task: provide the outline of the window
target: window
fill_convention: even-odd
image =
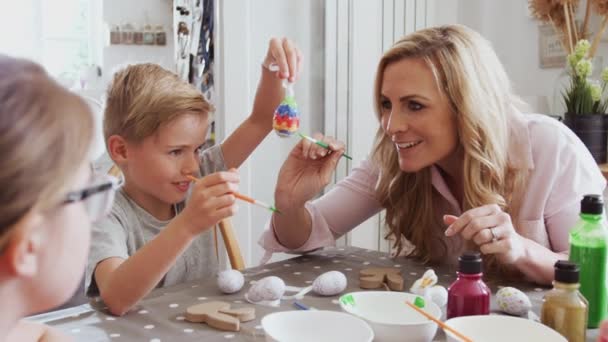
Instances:
[[[101,13],[98,9],[101,0],[26,0],[20,1],[3,2],[0,7],[0,27],[3,33],[0,39],[0,53],[32,59],[43,65],[50,74],[63,81],[73,82],[79,80],[81,73],[93,69],[90,67],[99,64],[97,56],[98,30]]]

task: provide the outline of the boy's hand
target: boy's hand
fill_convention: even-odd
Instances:
[[[288,79],[289,82],[295,82],[300,74],[302,63],[302,56],[301,52],[297,46],[287,38],[272,38],[269,43],[267,54],[262,65],[267,69],[274,71],[270,66],[274,65],[279,68],[276,72],[277,77],[281,79]]]
[[[185,209],[179,215],[182,222],[192,235],[196,235],[210,228],[223,219],[234,215],[236,211],[235,197],[232,193],[238,191],[239,176],[235,168],[228,171],[214,173],[204,177],[192,184],[192,192]]]
[[[289,40],[285,38],[271,38],[266,56],[262,64],[260,81],[258,85],[252,110],[250,116],[221,144],[225,162],[228,167],[239,167],[273,129],[273,118],[275,110],[280,104],[286,94],[283,85],[283,80],[287,79],[292,82],[298,78],[302,63],[302,56],[300,50]]]

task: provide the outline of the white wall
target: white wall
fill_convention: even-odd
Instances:
[[[554,86],[563,68],[542,69],[539,65],[538,30],[539,22],[528,15],[528,0],[457,0],[453,1],[441,0],[436,0],[436,19],[438,23],[460,23],[475,29],[491,42],[512,81],[516,93],[529,103],[535,111],[551,114],[561,115],[561,113],[551,113],[553,106]],[[598,56],[606,56],[608,50],[603,42],[598,51]],[[582,0],[578,15],[582,16],[584,9]]]
[[[167,40],[167,46],[127,45],[110,45],[104,42],[102,54],[103,86],[108,83],[113,73],[118,66],[131,63],[150,62],[159,64],[169,70],[175,71],[173,28],[172,0],[95,0],[103,2],[103,22],[108,25],[134,23],[138,26],[144,25],[146,18],[152,26],[163,25],[166,32]]]
[[[327,0],[325,9],[326,31],[325,39],[326,53],[325,95],[325,131],[346,143],[348,152],[353,157],[352,161],[342,160],[338,166],[335,176],[336,182],[347,176],[353,167],[357,167],[370,154],[376,132],[379,126],[373,106],[373,87],[376,66],[384,51],[405,34],[427,26],[433,17],[434,9],[432,0],[381,0],[367,1]],[[385,231],[381,214],[370,218],[356,227],[337,243],[377,250],[388,251],[390,246],[384,238]]]
[[[9,6],[8,2],[0,5],[0,33],[0,52],[14,56],[32,59],[39,62],[41,58],[40,52],[34,44],[23,43],[26,42],[35,42],[39,41],[40,31],[40,16],[38,2],[37,0],[22,0],[20,1],[12,1]],[[27,13],[27,16],[17,15]]]
[[[322,131],[323,103],[323,0],[310,1],[258,0],[218,0],[218,11],[216,47],[217,72],[216,76],[218,100],[216,118],[218,140],[222,140],[240,124],[250,113],[260,72],[261,64],[267,50],[269,39],[274,36],[280,37],[285,36],[296,42],[302,51],[305,59],[302,77],[295,85],[295,95],[301,114],[301,131],[306,132]],[[297,142],[297,138],[280,138],[272,132],[239,170],[241,177],[240,191],[260,200],[271,203],[274,201],[274,190],[279,169],[292,147]],[[248,266],[257,265],[263,254],[263,250],[256,244],[270,216],[265,210],[248,205],[242,204],[239,213],[232,219],[240,245]]]

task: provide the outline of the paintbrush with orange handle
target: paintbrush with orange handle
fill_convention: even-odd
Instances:
[[[237,198],[247,202],[267,209],[273,212],[280,213],[282,213],[280,211],[273,206],[269,205],[265,203],[254,199],[245,195],[235,192],[231,193]],[[194,182],[199,181],[196,177],[189,175],[188,178]]]
[[[416,300],[417,302],[416,304],[406,301],[406,304],[430,320],[434,322],[440,326],[443,330],[449,331],[460,339],[465,342],[472,342],[472,340],[449,326],[440,320],[434,317],[428,313],[417,306],[419,304],[418,300],[422,298],[417,296]]]

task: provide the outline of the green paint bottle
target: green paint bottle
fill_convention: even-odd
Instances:
[[[585,195],[581,203],[580,219],[570,233],[570,249],[569,260],[580,265],[580,292],[588,301],[589,305],[588,328],[597,328],[602,320],[607,317],[608,303],[608,263],[608,234],[603,217],[603,202],[600,195]]]

